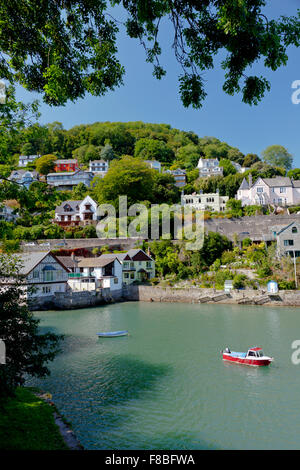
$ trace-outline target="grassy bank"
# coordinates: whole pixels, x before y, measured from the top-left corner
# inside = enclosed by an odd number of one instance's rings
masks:
[[[15,397],[11,398],[0,404],[0,449],[13,450],[66,450],[67,447],[54,421],[53,410],[51,406],[33,393],[32,389],[26,388],[18,388]]]

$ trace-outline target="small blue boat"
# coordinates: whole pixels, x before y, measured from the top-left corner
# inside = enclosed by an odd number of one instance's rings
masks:
[[[102,337],[117,337],[124,336],[128,335],[128,331],[126,330],[122,330],[124,331],[105,332],[103,332],[97,333],[97,336]]]

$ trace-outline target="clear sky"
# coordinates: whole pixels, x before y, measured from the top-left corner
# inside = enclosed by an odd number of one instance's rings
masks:
[[[291,85],[296,80],[300,80],[300,49],[293,48],[289,49],[289,60],[288,65],[274,72],[263,70],[259,63],[251,73],[262,74],[271,81],[272,89],[258,106],[250,106],[242,103],[241,96],[232,97],[223,93],[224,72],[219,68],[220,57],[216,62],[215,69],[205,74],[207,97],[203,107],[199,110],[183,107],[179,98],[178,87],[178,77],[180,69],[174,57],[171,47],[172,41],[171,30],[164,24],[160,40],[164,49],[161,62],[167,69],[167,76],[160,81],[152,77],[152,65],[145,63],[145,52],[136,40],[129,39],[122,31],[119,36],[119,58],[126,71],[123,86],[101,98],[89,96],[74,103],[69,103],[64,107],[52,108],[44,104],[41,105],[41,124],[59,120],[66,130],[75,125],[106,121],[116,122],[141,121],[155,123],[166,123],[177,129],[196,132],[199,136],[213,136],[239,149],[244,153],[261,153],[268,145],[277,144],[285,146],[294,157],[294,166],[300,167],[300,106],[292,103],[291,98],[293,91]],[[299,0],[269,0],[266,12],[270,18],[282,15],[294,15],[300,6]],[[28,101],[39,96],[18,89],[18,98]]]

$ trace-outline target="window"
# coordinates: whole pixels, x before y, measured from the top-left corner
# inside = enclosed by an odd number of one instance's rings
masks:
[[[249,351],[248,356],[254,356],[255,358],[256,355],[254,351]]]
[[[129,278],[129,273],[124,273],[124,278],[127,279]]]
[[[45,272],[44,273],[44,281],[49,282],[49,281],[53,281],[54,279],[54,272],[52,271],[47,271]]]
[[[293,246],[294,244],[294,240],[284,240],[284,246]]]
[[[51,291],[51,287],[49,286],[44,286],[42,290],[44,294],[45,293],[50,293]]]
[[[151,261],[147,261],[146,263],[146,267],[149,268],[151,268]]]
[[[118,278],[114,278],[114,284],[118,284]]]
[[[39,278],[39,270],[37,269],[36,268],[33,272],[33,279],[35,279]]]
[[[262,193],[263,191],[263,187],[257,187],[257,193]]]
[[[292,229],[292,233],[298,233],[297,227],[293,227]]]
[[[280,187],[280,193],[285,193],[286,191],[286,187]]]

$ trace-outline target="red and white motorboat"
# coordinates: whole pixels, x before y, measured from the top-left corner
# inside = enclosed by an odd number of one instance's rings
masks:
[[[270,364],[273,360],[273,358],[264,355],[262,348],[258,347],[252,347],[254,348],[249,348],[247,352],[236,352],[232,351],[228,348],[222,351],[221,351],[224,361],[232,362],[234,363],[253,366],[266,366]]]

